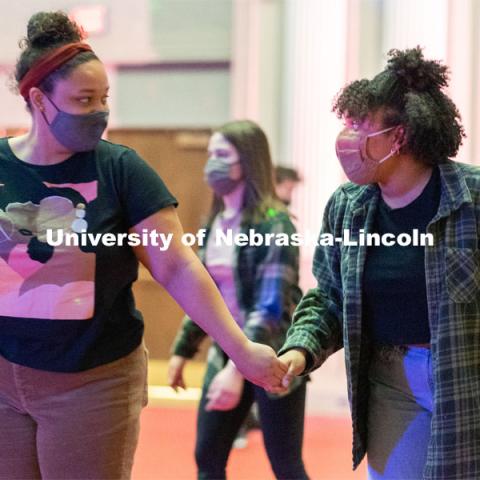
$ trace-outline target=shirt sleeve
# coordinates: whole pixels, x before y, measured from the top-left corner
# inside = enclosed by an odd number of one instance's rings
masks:
[[[280,333],[284,316],[285,309],[289,304],[293,289],[298,289],[298,268],[299,252],[298,247],[290,245],[279,245],[273,242],[268,248],[266,255],[257,263],[253,287],[254,301],[252,307],[247,313],[244,331],[247,337],[254,341],[271,345],[275,349],[279,348],[278,340],[282,337]],[[268,227],[263,226],[264,233],[283,234],[293,235],[295,228],[287,216],[283,215],[267,223]]]
[[[278,353],[280,355],[291,349],[302,348],[307,352],[307,365],[304,374],[319,367],[331,354],[343,347],[343,294],[340,270],[340,255],[338,246],[326,246],[318,245],[316,249],[313,264],[313,272],[317,282],[317,287],[312,289],[303,297],[294,313],[292,324],[287,334],[287,340]],[[321,233],[332,233],[335,214],[335,196],[333,196],[327,205],[324,215]]]
[[[170,206],[178,206],[178,202],[168,189],[163,181],[154,169],[149,165],[132,149],[126,149],[119,159],[119,176],[118,180],[120,192],[120,197],[125,214],[128,228],[130,228],[163,208]]]
[[[198,351],[200,345],[207,335],[204,331],[187,316],[185,316],[183,320],[182,324],[177,333],[171,350],[171,354],[181,356],[187,358],[193,358]]]

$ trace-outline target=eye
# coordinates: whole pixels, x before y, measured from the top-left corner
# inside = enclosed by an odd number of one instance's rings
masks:
[[[90,103],[92,97],[80,97],[82,98],[78,98],[78,101],[83,104],[87,104]]]
[[[101,98],[103,99],[101,101],[103,105],[105,105],[109,102],[108,101],[109,96],[107,95]]]

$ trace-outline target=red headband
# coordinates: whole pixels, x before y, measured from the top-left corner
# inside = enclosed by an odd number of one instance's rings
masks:
[[[42,58],[34,64],[22,79],[19,84],[19,91],[26,101],[28,101],[30,88],[40,85],[42,80],[55,70],[81,52],[92,51],[92,48],[87,44],[81,42],[77,42],[64,45],[56,49]]]

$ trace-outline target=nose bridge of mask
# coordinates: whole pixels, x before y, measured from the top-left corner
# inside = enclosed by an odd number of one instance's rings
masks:
[[[340,132],[338,136],[335,144],[337,153],[340,152],[357,151],[359,146],[359,142],[361,141],[360,134],[358,131],[350,129],[345,129]]]

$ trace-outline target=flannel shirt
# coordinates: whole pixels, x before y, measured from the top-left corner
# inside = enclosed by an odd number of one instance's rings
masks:
[[[256,245],[235,246],[233,271],[239,306],[244,313],[245,323],[243,331],[250,340],[270,345],[276,352],[285,341],[287,331],[291,323],[291,315],[302,294],[298,286],[298,270],[299,250],[296,245]],[[204,331],[186,315],[178,332],[171,353],[191,359],[198,350],[199,345],[206,336]],[[268,233],[279,234],[284,233],[290,236],[296,231],[287,213],[270,210],[270,217],[258,224],[242,223],[240,231],[247,234],[250,228],[264,237]],[[219,347],[209,352],[209,361],[217,364],[221,370],[224,360],[216,357],[221,351]],[[200,248],[198,254],[201,260],[205,262],[205,246]],[[207,228],[206,241],[211,232]],[[302,382],[296,382],[297,386]]]
[[[431,348],[434,373],[434,403],[430,438],[424,474],[424,479],[480,479],[480,268],[479,233],[480,209],[480,168],[447,160],[440,164],[441,194],[438,210],[427,227],[427,233],[434,234],[434,246],[425,246],[425,259],[428,317],[431,333]],[[370,345],[362,326],[362,278],[367,246],[317,246],[312,269],[318,286],[308,292],[297,307],[282,353],[294,347],[301,347],[308,352],[306,373],[320,366],[332,352],[344,348],[353,431],[353,469],[358,466],[366,452],[368,393],[368,372]],[[380,193],[379,187],[375,184],[364,186],[347,183],[335,191],[327,204],[322,225],[322,232],[332,233],[337,237],[342,235],[344,229],[350,229],[352,239],[358,238],[360,228],[371,233]]]

